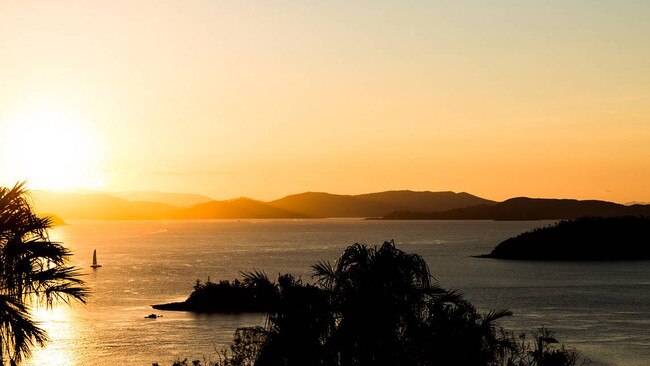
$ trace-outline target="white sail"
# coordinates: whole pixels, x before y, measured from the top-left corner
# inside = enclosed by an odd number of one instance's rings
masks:
[[[91,268],[97,268],[102,266],[97,264],[96,248],[93,252],[93,262]]]

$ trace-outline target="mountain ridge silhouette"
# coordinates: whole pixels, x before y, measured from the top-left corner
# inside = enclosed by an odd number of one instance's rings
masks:
[[[433,212],[399,211],[393,212],[382,217],[385,220],[488,220],[511,221],[537,220],[574,219],[587,216],[609,217],[633,215],[650,216],[650,205],[625,205],[606,201],[594,200],[558,199],[515,197],[493,205],[479,205],[443,211]]]
[[[183,207],[166,203],[143,201],[132,201],[114,196],[110,193],[64,193],[41,191],[33,192],[36,211],[53,213],[65,219],[187,219],[296,218],[351,217],[379,217],[398,210],[441,210],[458,208],[481,204],[496,204],[496,202],[465,193],[418,191],[402,190],[370,193],[359,195],[342,195],[323,192],[303,192],[267,202],[244,197],[227,200],[213,200]]]

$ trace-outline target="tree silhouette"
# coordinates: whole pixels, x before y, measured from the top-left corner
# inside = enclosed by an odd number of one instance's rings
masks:
[[[263,272],[257,271],[244,274],[243,285],[254,291],[253,301],[261,301],[266,304],[267,321],[265,327],[239,328],[229,351],[214,365],[223,366],[447,366],[456,365],[489,366],[573,366],[583,361],[580,355],[571,348],[546,349],[539,353],[524,337],[518,339],[496,325],[499,319],[513,314],[506,309],[482,314],[458,292],[441,289],[431,276],[427,265],[421,256],[402,251],[391,241],[378,246],[355,244],[347,248],[335,263],[320,262],[312,267],[315,284],[307,284],[289,274],[279,276],[277,282],[272,282]],[[214,287],[197,284],[199,291]]]
[[[508,338],[502,337],[496,326],[496,321],[513,313],[507,310],[492,311],[485,314],[479,313],[471,303],[463,299],[461,295],[451,290],[433,298],[427,304],[427,315],[420,324],[418,331],[410,341],[410,353],[417,358],[417,364],[428,365],[435,361],[435,365],[491,365],[502,354],[504,349],[513,346]]]
[[[330,291],[332,304],[337,320],[338,325],[331,339],[331,345],[338,350],[341,365],[394,365],[405,359],[403,352],[410,333],[417,325],[425,314],[427,296],[442,291],[437,285],[432,285],[430,272],[427,265],[421,256],[404,252],[397,249],[392,241],[373,248],[358,243],[348,247],[334,265],[326,262],[322,262],[313,267],[315,280]]]
[[[278,301],[274,311],[268,315],[267,326],[264,331],[265,341],[255,365],[271,365],[302,366],[319,365],[329,357],[325,345],[334,327],[334,318],[329,305],[327,292],[315,286],[303,283],[289,274],[279,276],[277,284],[278,294]]]
[[[69,304],[71,300],[85,301],[88,293],[77,269],[66,264],[71,253],[59,243],[53,242],[49,239],[47,230],[51,225],[50,218],[40,218],[35,215],[28,200],[28,196],[24,182],[16,184],[13,188],[0,188],[0,352],[0,363],[4,364],[6,358],[13,364],[19,363],[30,354],[31,349],[36,345],[42,346],[47,340],[45,332],[35,324],[32,318],[30,305],[43,304],[48,307],[59,301]]]

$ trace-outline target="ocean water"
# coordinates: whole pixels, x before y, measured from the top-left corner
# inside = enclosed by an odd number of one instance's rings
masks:
[[[152,311],[150,304],[184,300],[189,294],[196,279],[233,279],[242,271],[257,269],[266,271],[272,278],[279,273],[290,272],[310,281],[310,266],[320,260],[335,260],[345,247],[356,242],[377,244],[393,238],[399,248],[422,255],[428,263],[432,273],[442,286],[459,290],[481,310],[509,308],[516,314],[500,323],[515,332],[531,331],[543,325],[556,331],[556,338],[577,348],[597,365],[650,365],[650,261],[596,263],[506,261],[470,258],[471,255],[486,253],[503,239],[549,222],[437,221],[366,221],[355,219],[325,219],[321,220],[109,221],[74,221],[51,231],[52,239],[64,242],[74,253],[73,263],[83,269],[92,296],[86,305],[57,306],[52,309],[37,308],[36,315],[52,340],[44,349],[36,349],[26,365],[149,365],[156,361],[168,366],[176,358],[214,360],[231,339],[236,327],[263,324],[264,318],[259,315],[198,315],[180,312],[159,312],[163,318],[145,319]],[[96,270],[90,269],[93,249],[97,249],[99,262],[104,266]]]

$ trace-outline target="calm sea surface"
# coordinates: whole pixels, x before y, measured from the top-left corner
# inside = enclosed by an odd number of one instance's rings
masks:
[[[156,312],[164,315],[157,320],[143,318],[153,311],[148,305],[186,299],[196,279],[232,279],[242,271],[261,269],[273,277],[280,272],[291,272],[309,280],[310,266],[319,260],[335,260],[345,247],[356,242],[378,244],[393,238],[400,249],[421,254],[429,263],[432,273],[442,286],[459,290],[481,310],[509,308],[516,314],[501,324],[515,331],[532,331],[543,324],[556,331],[556,338],[575,346],[598,365],[650,365],[650,261],[598,263],[548,263],[476,259],[469,256],[486,253],[502,239],[550,222],[435,221],[408,221],[390,222],[349,219],[325,219],[321,220],[161,221],[74,221],[51,232],[53,239],[63,241],[74,253],[73,264],[80,266],[93,293],[88,304],[37,310],[37,315],[52,340],[45,349],[37,349],[27,364],[38,365],[149,365],[155,361],[167,366],[176,358],[216,359],[217,351],[227,345],[237,327],[263,323],[263,317],[256,315],[197,315],[180,312]],[[95,271],[90,270],[93,249],[97,249],[99,262],[104,266]]]

